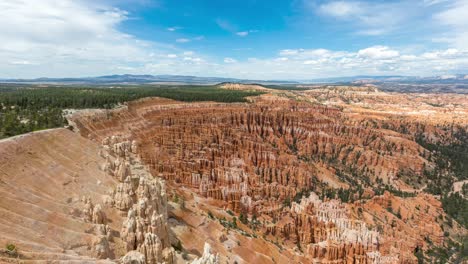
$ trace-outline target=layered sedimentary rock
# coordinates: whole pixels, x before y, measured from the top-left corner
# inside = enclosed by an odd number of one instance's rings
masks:
[[[415,142],[415,136],[422,134],[434,142],[450,142],[451,132],[436,124],[403,118],[392,119],[388,113],[377,116],[358,116],[334,107],[305,103],[269,95],[258,99],[252,104],[178,103],[167,100],[152,99],[129,103],[126,108],[75,116],[74,121],[81,134],[94,142],[63,129],[37,133],[0,142],[1,244],[13,243],[18,246],[21,259],[25,261],[53,260],[84,263],[119,261],[123,263],[174,263],[178,262],[217,263],[223,261],[260,263],[285,262],[290,256],[291,262],[348,263],[415,263],[414,251],[427,247],[428,241],[438,246],[445,238],[438,219],[444,216],[440,203],[434,196],[423,193],[400,175],[412,175],[411,181],[424,180],[423,171],[434,166],[427,157],[431,154]],[[184,242],[192,255],[183,261],[170,246],[173,236],[168,227],[168,217],[172,213],[174,224],[185,219],[188,226],[180,227],[176,232]],[[359,95],[343,95],[338,92],[326,98],[330,104],[341,106],[345,101],[378,100],[385,96],[374,90],[362,90]],[[380,184],[388,184],[417,194],[409,198],[396,197],[388,192],[376,196],[373,188]],[[361,192],[352,193],[347,203],[323,194],[331,188],[352,188],[362,186]],[[173,197],[182,192],[191,209],[186,211],[181,205],[167,206],[166,182],[161,179],[167,179]],[[194,233],[207,234],[213,247],[224,255],[214,253],[208,245],[201,249],[204,241]],[[238,223],[233,229],[233,215],[251,218],[251,223]],[[208,203],[216,205],[218,215],[213,217],[205,207]],[[0,260],[11,259],[0,253]]]
[[[25,263],[36,263],[42,261],[58,261],[82,263],[94,263],[99,259],[112,258],[117,252],[113,250],[114,243],[109,240],[112,232],[122,221],[121,217],[107,207],[102,207],[101,199],[106,193],[108,188],[118,183],[99,168],[106,161],[100,157],[98,145],[68,130],[58,129],[38,132],[0,141],[0,211],[0,243],[3,248],[7,243],[17,246],[18,258]],[[5,261],[4,256],[0,254],[0,262]],[[108,217],[112,218],[112,223],[107,222]]]
[[[466,126],[466,104],[462,101],[449,105],[423,95],[404,95],[399,99],[368,86],[352,92],[340,89],[287,94],[288,98],[269,94],[256,98],[249,104],[183,103],[162,99],[147,99],[130,103],[120,109],[79,113],[71,120],[81,135],[64,129],[45,131],[0,141],[0,243],[17,245],[17,256],[0,253],[0,263],[17,257],[23,262],[57,261],[83,263],[109,262],[136,263],[169,263],[184,262],[205,263],[232,262],[271,263],[275,262],[362,263],[415,263],[414,252],[428,248],[428,244],[439,245],[445,240],[441,225],[445,218],[440,201],[434,196],[422,192],[427,181],[424,173],[435,166],[429,157],[433,154],[415,142],[421,136],[434,143],[454,143],[454,133]],[[398,197],[389,192],[377,192],[382,185],[404,190],[413,197]],[[188,256],[174,252],[170,244],[175,241],[184,242],[176,246]],[[451,123],[450,127],[438,118],[445,115]],[[246,89],[238,85],[228,85],[225,89]],[[416,102],[417,106],[413,112],[405,111]],[[400,100],[404,106],[395,106],[395,100]],[[444,100],[452,100],[453,96],[443,95]],[[172,222],[173,232],[169,228],[168,217]],[[168,196],[174,201],[168,206]],[[171,190],[166,192],[166,181]]]
[[[426,157],[430,154],[413,140],[416,133],[399,133],[397,129],[389,130],[387,120],[376,119],[374,124],[367,119],[357,118],[337,108],[295,101],[277,97],[256,99],[255,104],[175,103],[157,99],[131,103],[127,108],[115,112],[110,116],[104,113],[91,116],[81,116],[73,118],[81,134],[98,141],[113,135],[115,130],[123,131],[129,136],[126,144],[135,150],[154,175],[165,179],[176,188],[183,187],[202,197],[218,200],[223,208],[252,217],[259,217],[261,224],[258,231],[270,239],[279,238],[298,247],[310,260],[334,263],[381,263],[414,262],[413,249],[426,243],[424,238],[432,233],[427,226],[436,228],[433,242],[440,243],[440,230],[436,221],[425,214],[413,214],[414,223],[427,223],[412,228],[378,202],[380,198],[368,199],[374,196],[373,186],[385,184],[417,192],[401,175],[410,174],[414,182],[423,177],[423,171],[433,165]],[[350,187],[363,186],[363,192],[354,194],[351,202],[347,204],[313,194],[301,199],[302,194],[312,190],[321,194],[329,187]],[[416,201],[436,215],[441,214],[440,205],[427,199],[421,194],[411,200],[383,195],[403,207],[408,207]],[[120,210],[126,211],[130,207],[133,188],[125,180],[114,197],[121,197]],[[125,171],[118,173],[117,166],[123,162],[109,166],[118,179]],[[431,127],[414,126],[421,132]],[[382,210],[372,212],[378,205]],[[391,229],[378,229],[390,225]],[[395,121],[395,127],[402,121]],[[301,202],[291,202],[296,198]],[[402,241],[399,246],[395,241]]]
[[[106,202],[110,205],[119,210],[121,214],[126,215],[120,232],[120,236],[124,243],[127,251],[138,251],[143,255],[146,263],[175,263],[175,253],[170,244],[167,220],[167,200],[164,180],[152,176],[136,155],[136,147],[135,143],[117,136],[113,136],[102,140],[105,151],[100,154],[107,159],[104,167],[119,183]]]
[[[371,254],[378,253],[380,236],[378,232],[374,230],[370,230],[364,221],[351,218],[346,205],[336,200],[324,201],[320,200],[317,194],[313,193],[308,197],[303,198],[300,203],[293,202],[290,210],[277,224],[273,225],[267,226],[267,233],[276,236],[280,236],[292,240],[298,245],[313,259],[331,261],[329,262],[343,261],[343,263],[368,263],[372,262]]]
[[[154,178],[135,155],[135,145],[117,137],[112,138],[102,147],[66,129],[57,129],[30,134],[0,141],[0,193],[2,197],[0,204],[0,243],[15,245],[18,253],[14,256],[0,254],[0,262],[19,260],[32,263],[57,261],[83,263],[110,263],[117,260],[128,252],[140,252],[127,254],[121,261],[125,263],[175,263],[175,253],[171,246],[167,220],[167,201],[163,179]]]

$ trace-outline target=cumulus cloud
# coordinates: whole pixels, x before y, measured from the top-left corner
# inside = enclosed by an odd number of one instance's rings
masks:
[[[286,49],[278,51],[278,57],[267,59],[252,58],[234,63],[230,63],[212,70],[222,75],[242,78],[285,79],[311,79],[320,77],[347,76],[367,74],[372,75],[433,75],[457,73],[468,70],[468,53],[463,53],[457,50],[451,49],[415,54],[408,53],[386,46],[372,46],[354,51],[340,51],[324,49]]]
[[[385,46],[375,46],[364,49],[358,51],[358,56],[363,58],[374,59],[389,59],[394,58],[399,56],[399,52],[395,50],[393,50]]]
[[[278,56],[270,58],[250,58],[243,60],[237,60],[228,57],[224,58],[221,65],[193,54],[189,56],[181,56],[172,62],[162,61],[155,63],[150,67],[143,68],[149,73],[165,71],[176,72],[180,74],[199,75],[221,76],[228,77],[259,79],[311,79],[323,77],[363,75],[420,75],[424,76],[450,74],[468,71],[468,54],[459,51],[455,56],[454,51],[449,49],[418,54],[411,54],[390,48],[381,46],[377,48],[371,47],[353,51],[338,51],[323,49],[302,49],[278,51]],[[192,65],[197,67],[186,67]]]
[[[341,57],[349,55],[348,54],[348,53],[341,51],[333,51],[326,49],[284,49],[286,50],[281,50],[279,53],[280,56],[293,58],[296,59],[324,59]]]
[[[185,61],[197,63],[200,63],[204,61],[202,58],[196,57],[184,57],[183,60]]]
[[[346,22],[339,25],[343,27],[349,27],[356,34],[370,36],[379,36],[393,34],[403,34],[410,31],[414,32],[423,38],[428,38],[437,43],[446,43],[451,47],[466,51],[468,47],[468,0],[435,0],[413,1],[369,1],[359,0],[343,1],[337,0],[325,1],[320,4],[310,4],[311,1],[304,0],[309,8],[310,12],[315,12],[326,18],[332,18],[331,22]],[[410,29],[407,25],[411,25]]]
[[[454,59],[458,57],[459,56],[463,56],[463,52],[461,52],[456,49],[450,48],[452,49],[434,51],[425,53],[420,57],[427,59]]]
[[[1,77],[22,77],[26,78],[43,76],[58,77],[91,76],[118,73],[176,74],[228,76],[241,78],[286,79],[307,79],[320,77],[367,74],[383,74],[428,75],[462,73],[468,71],[468,55],[466,41],[466,16],[456,8],[464,10],[466,1],[447,2],[445,11],[441,11],[432,19],[449,28],[448,35],[443,36],[453,47],[437,50],[427,50],[418,53],[386,46],[373,46],[352,50],[312,49],[282,49],[266,58],[252,58],[244,59],[225,57],[212,57],[192,51],[185,51],[168,44],[156,43],[142,40],[119,30],[119,26],[131,16],[126,11],[103,5],[93,4],[88,0],[43,0],[39,1],[19,0],[1,0],[0,7],[2,14],[0,18],[0,70]],[[341,19],[356,16],[363,24],[371,22],[375,15],[368,14],[369,3],[364,5],[359,2],[349,2],[355,6],[348,6],[342,2],[324,8],[321,13]],[[232,30],[232,34],[243,32],[228,23],[218,20],[220,26]],[[180,38],[179,43],[204,39],[200,36],[193,38]],[[366,30],[378,30],[378,26],[361,29]],[[337,10],[325,12],[333,7]],[[257,31],[249,30],[249,34]]]
[[[75,76],[105,73],[112,64],[125,64],[131,61],[144,61],[148,54],[147,50],[151,43],[137,39],[130,35],[120,32],[117,28],[119,24],[127,19],[128,13],[122,10],[110,7],[93,4],[79,0],[43,0],[39,1],[17,0],[1,0],[0,5],[1,14],[0,19],[0,60],[9,63],[0,65],[1,74],[10,77],[39,77],[38,74],[52,76]],[[32,62],[36,62],[19,64],[16,62]],[[13,64],[18,67],[7,67]]]

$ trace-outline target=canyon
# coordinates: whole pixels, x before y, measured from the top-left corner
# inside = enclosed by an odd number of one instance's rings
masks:
[[[436,152],[423,146],[421,140],[430,144],[465,144],[459,135],[468,130],[468,94],[411,94],[383,92],[373,85],[354,86],[312,87],[302,90],[277,90],[257,85],[225,84],[220,89],[261,91],[262,95],[249,97],[247,103],[183,102],[160,98],[143,98],[110,110],[84,110],[71,113],[68,117],[70,127],[34,132],[0,141],[0,243],[15,245],[16,250],[0,252],[0,261],[10,263],[48,263],[52,261],[72,263],[418,263],[416,253],[443,246],[447,239],[467,235],[467,229],[456,221],[450,228],[439,196],[424,190],[435,182],[426,175],[438,168]]]

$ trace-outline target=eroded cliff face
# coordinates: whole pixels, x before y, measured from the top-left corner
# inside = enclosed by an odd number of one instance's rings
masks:
[[[270,192],[273,183],[285,188],[280,191],[281,199],[288,195],[294,197],[295,184],[309,189],[312,176],[317,175],[317,169],[328,169],[333,162],[338,161],[347,167],[355,167],[355,172],[367,175],[372,183],[379,178],[388,183],[398,181],[397,176],[401,168],[420,176],[425,165],[430,164],[424,157],[425,150],[407,136],[383,129],[376,129],[351,119],[336,108],[316,106],[289,101],[281,103],[260,102],[254,105],[224,104],[185,104],[163,105],[139,108],[135,105],[130,105],[128,111],[114,112],[110,118],[105,113],[101,114],[103,122],[95,122],[97,116],[89,117],[87,121],[80,120],[78,126],[83,134],[100,139],[118,129],[128,131],[142,146],[142,157],[156,173],[163,173],[165,178],[197,187],[203,182],[202,189],[213,181],[223,186],[229,182],[240,184],[244,177],[239,172],[255,175],[248,181],[261,183],[261,189],[252,191],[261,194]],[[231,192],[227,189],[223,191],[215,186],[208,195],[226,198]],[[213,174],[214,179],[206,179],[207,173]],[[335,165],[332,170],[343,169]],[[336,175],[342,175],[331,171]]]
[[[108,187],[116,184],[115,180],[105,174],[98,166],[105,161],[97,155],[99,150],[97,145],[68,130],[59,129],[39,132],[0,141],[0,191],[1,195],[0,204],[1,211],[0,242],[3,246],[8,243],[16,245],[21,255],[20,258],[32,262],[42,260],[58,260],[90,262],[96,258],[107,257],[110,253],[108,249],[108,242],[105,236],[106,231],[109,226],[102,225],[104,211],[108,217],[118,221],[121,217],[97,205],[93,207],[90,201],[100,201],[102,196],[107,192]],[[88,197],[84,201],[83,196]]]
[[[413,124],[407,119],[396,119],[391,123],[388,116],[376,118],[356,116],[338,108],[266,95],[255,99],[253,104],[179,103],[158,99],[151,99],[130,103],[127,108],[109,113],[104,112],[86,116],[82,115],[72,118],[81,134],[100,142],[118,131],[125,134],[153,175],[167,180],[172,192],[183,193],[193,207],[186,209],[195,214],[203,214],[208,224],[215,230],[229,233],[222,235],[205,234],[207,238],[216,239],[214,247],[222,254],[232,225],[226,223],[236,219],[218,210],[231,211],[250,219],[249,224],[240,224],[240,233],[255,235],[252,241],[262,240],[274,244],[298,262],[318,261],[322,263],[415,263],[415,249],[426,248],[428,239],[437,245],[443,241],[443,233],[437,218],[444,214],[437,199],[427,194],[418,194],[424,178],[423,171],[434,165],[427,158],[429,152],[415,142],[415,133],[427,133],[442,141],[443,136],[433,132],[441,129],[431,124]],[[387,192],[383,195],[375,195],[374,188],[383,184],[414,193],[416,197],[408,198],[397,197]],[[325,195],[330,188],[348,189],[354,192],[343,202]],[[407,125],[416,132],[404,134],[387,128],[391,124],[395,126]],[[181,209],[172,211],[178,220],[195,221]],[[239,261],[250,262],[253,258],[238,248]],[[234,258],[231,250],[219,256],[228,260]],[[207,218],[208,212],[215,212],[214,221]],[[190,228],[176,233],[183,238]],[[410,180],[400,176],[411,174]],[[193,245],[194,250],[200,251],[200,246]],[[214,225],[217,218],[220,224]]]
[[[137,151],[136,143],[119,136],[113,136],[102,140],[103,149],[100,155],[107,159],[104,169],[109,175],[115,177],[119,183],[116,187],[105,200],[107,204],[118,210],[121,215],[126,215],[120,232],[120,236],[125,246],[127,252],[138,251],[144,258],[146,263],[175,263],[175,252],[171,245],[167,221],[167,201],[165,184],[163,180],[152,176],[136,155]],[[127,254],[126,258],[130,258]]]
[[[135,154],[136,150],[135,145],[119,137],[113,137],[106,140],[102,147],[66,129],[59,129],[33,133],[0,141],[1,173],[0,192],[2,197],[0,204],[1,212],[0,243],[16,245],[18,254],[1,254],[0,260],[12,262],[18,261],[31,263],[57,261],[82,263],[111,262],[121,260],[126,264],[139,259],[146,263],[176,263],[176,254],[171,245],[167,219],[167,201],[164,180],[153,177]]]
[[[272,92],[250,99],[251,103],[233,104],[207,103],[183,103],[164,99],[152,98],[131,102],[119,109],[76,112],[70,120],[77,132],[61,129],[39,132],[0,141],[0,243],[17,245],[18,255],[0,252],[0,261],[45,262],[56,261],[82,263],[404,263],[417,263],[414,253],[431,245],[441,245],[445,238],[442,223],[446,217],[437,198],[422,191],[428,182],[425,173],[435,167],[431,153],[415,142],[417,137],[424,136],[429,142],[448,143],[458,140],[452,135],[467,125],[464,102],[432,109],[435,99],[419,95],[402,95],[400,99],[371,87],[361,87],[353,91],[339,89],[298,92]],[[437,122],[424,115],[430,109],[436,117],[446,113],[451,123],[449,130],[445,121]],[[225,89],[259,89],[255,86],[226,85]],[[402,110],[413,107],[418,107],[411,114]],[[400,190],[412,197],[396,196]],[[467,233],[462,227],[457,227],[460,233]],[[446,100],[459,100],[446,95]]]

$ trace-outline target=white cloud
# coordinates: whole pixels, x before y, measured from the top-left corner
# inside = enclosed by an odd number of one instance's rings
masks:
[[[227,20],[218,18],[215,22],[221,29],[231,32],[236,32],[237,30],[237,26],[233,24]]]
[[[219,18],[215,20],[216,24],[222,29],[236,35],[241,37],[245,37],[249,35],[251,33],[256,33],[260,31],[254,29],[248,30],[239,30],[239,27],[236,25],[227,20]]]
[[[429,59],[448,59],[452,58],[453,59],[459,56],[463,55],[464,54],[456,49],[451,48],[451,49],[444,50],[438,51],[427,52],[421,55],[422,58]]]
[[[451,0],[425,0],[423,1],[424,5],[428,6],[437,5],[443,3],[445,3]]]
[[[412,54],[384,46],[373,46],[355,51],[340,51],[324,49],[285,49],[278,52],[279,57],[264,59],[252,58],[234,63],[227,63],[222,66],[202,65],[207,68],[209,72],[214,72],[222,76],[227,76],[243,78],[270,79],[311,79],[321,77],[363,75],[419,75],[423,76],[449,74],[468,71],[468,53],[464,53],[451,49],[429,52],[437,55],[431,57],[426,53]]]
[[[434,15],[435,21],[445,27],[447,32],[443,37],[438,39],[444,42],[448,42],[451,46],[464,50],[468,50],[468,0],[456,0],[446,9]]]
[[[17,65],[35,65],[38,64],[30,61],[24,60],[20,60],[22,61],[11,61],[10,64]]]
[[[352,51],[324,49],[283,49],[267,58],[249,58],[244,60],[229,58],[214,58],[192,51],[184,51],[171,45],[144,41],[120,31],[118,26],[130,16],[126,11],[102,5],[94,4],[89,0],[43,0],[39,1],[19,0],[1,0],[0,5],[0,62],[0,77],[25,78],[46,76],[56,77],[92,76],[119,73],[178,74],[227,76],[245,78],[282,79],[302,79],[322,77],[367,74],[381,74],[428,75],[462,73],[468,71],[467,33],[466,13],[459,11],[467,7],[466,1],[457,1],[443,4],[444,8],[433,20],[448,28],[448,35],[438,37],[450,42],[450,48],[438,50],[425,50],[424,54],[385,46],[373,46]],[[371,21],[382,12],[369,15],[369,6],[360,4],[355,7],[341,7],[330,14],[337,18],[347,20],[349,16],[357,18],[363,30],[379,30],[380,22],[373,27]],[[240,31],[236,28],[220,22],[226,28],[235,28],[232,34]],[[359,11],[357,16],[350,13],[350,9]],[[193,41],[202,37],[186,38]]]
[[[318,61],[312,60],[307,60],[303,62],[303,64],[308,65],[318,64]]]
[[[246,31],[242,31],[236,32],[236,36],[237,35],[241,37],[245,37],[249,35],[251,33],[256,33],[260,31],[258,30],[250,30]]]
[[[172,32],[182,29],[182,27],[174,26],[175,27],[171,27],[167,28],[167,30]]]
[[[180,38],[176,39],[176,42],[181,43],[187,43],[191,41],[190,39],[184,38]]]
[[[336,17],[349,17],[362,12],[362,8],[360,3],[356,2],[335,1],[337,2],[331,2],[324,4],[319,7],[320,11],[324,13],[325,14],[330,15]]]
[[[410,1],[397,1],[393,2],[373,1],[369,2],[359,1],[330,1],[318,6],[316,9],[319,14],[341,20],[346,21],[347,25],[353,25],[356,29],[355,33],[362,35],[375,36],[387,34],[405,26],[412,17],[416,16],[417,10],[416,5]]]
[[[94,75],[107,73],[112,66],[118,64],[125,64],[129,62],[142,62],[147,59],[150,47],[157,44],[139,40],[132,36],[121,32],[117,29],[118,25],[127,19],[127,12],[119,9],[95,4],[82,0],[43,0],[39,1],[19,0],[1,0],[0,5],[1,14],[0,19],[0,61],[13,62],[23,62],[22,64],[0,64],[0,75],[11,77],[70,76]],[[28,64],[24,62],[35,62]]]
[[[387,33],[386,29],[366,29],[364,30],[360,30],[356,32],[359,35],[373,36],[377,36],[382,35]]]
[[[176,42],[179,43],[187,43],[193,41],[200,41],[205,39],[205,37],[203,36],[196,36],[198,37],[190,38],[180,38],[176,39]]]
[[[403,55],[399,58],[402,60],[407,61],[411,61],[417,59],[417,56],[413,55]]]
[[[373,1],[355,0],[345,1],[337,0],[325,1],[321,4],[309,4],[313,1],[307,0],[302,0],[305,2],[309,12],[314,12],[326,18],[330,18],[329,22],[337,24],[338,26],[351,31],[358,35],[371,36],[380,36],[392,34],[400,37],[406,34],[408,41],[415,41],[411,37],[422,39],[420,40],[430,39],[434,42],[439,43],[446,43],[451,47],[466,51],[468,47],[468,5],[468,0],[435,0],[413,1],[400,0],[398,1]]]
[[[298,50],[284,49],[286,50],[281,50],[280,53],[281,56],[289,56],[298,54]]]
[[[339,57],[347,55],[344,53],[346,52],[338,51],[333,51],[325,49],[286,49],[281,51],[280,50],[279,55],[283,57],[286,57],[298,60],[313,59],[327,59]]]
[[[226,57],[228,58],[224,58],[224,63],[235,63],[238,61],[232,58]]]
[[[364,49],[358,51],[358,56],[363,58],[374,59],[389,59],[394,58],[399,56],[399,52],[395,50],[391,50],[390,48],[383,46],[375,46]]]
[[[136,69],[137,68],[126,66],[119,66],[115,67],[115,69],[120,70],[122,70],[128,72],[135,71]]]
[[[184,57],[183,60],[186,61],[190,62],[199,63],[203,62],[205,61],[201,58],[197,57]]]

